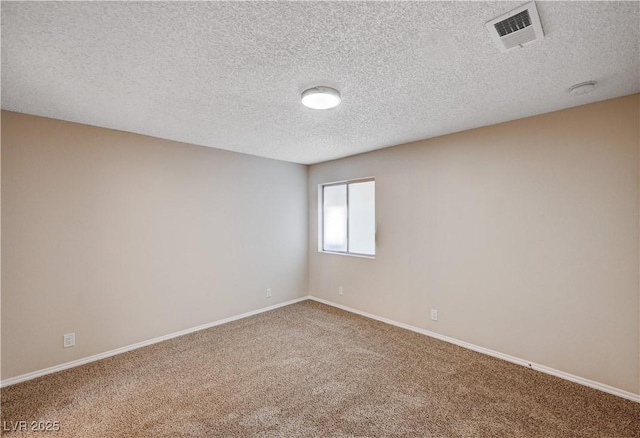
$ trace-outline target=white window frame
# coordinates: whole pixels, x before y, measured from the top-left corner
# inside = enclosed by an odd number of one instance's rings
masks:
[[[374,255],[349,252],[348,241],[349,235],[348,225],[347,228],[347,252],[324,250],[324,187],[342,185],[346,185],[371,181],[375,182],[375,177],[366,177],[347,180],[318,184],[318,252],[329,254],[343,255],[348,256],[375,259],[375,252]],[[349,206],[349,199],[348,195],[349,191],[347,186],[347,222],[348,224]],[[374,242],[376,238],[374,230]],[[375,247],[375,251],[377,252],[377,247]]]

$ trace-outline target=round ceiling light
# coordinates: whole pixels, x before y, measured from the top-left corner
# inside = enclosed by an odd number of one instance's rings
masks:
[[[317,86],[306,90],[302,94],[302,104],[311,109],[329,109],[338,106],[341,102],[340,92],[332,88],[324,86]]]
[[[580,95],[588,93],[594,90],[596,85],[596,81],[586,81],[588,82],[584,82],[576,84],[570,87],[568,91],[570,95]]]

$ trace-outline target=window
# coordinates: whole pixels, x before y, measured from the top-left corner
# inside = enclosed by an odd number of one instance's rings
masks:
[[[375,181],[370,178],[319,185],[319,203],[320,207],[319,218],[320,222],[319,233],[319,251],[368,256],[375,256]]]

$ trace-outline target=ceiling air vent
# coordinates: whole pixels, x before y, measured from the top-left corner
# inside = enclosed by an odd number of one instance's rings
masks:
[[[544,35],[535,2],[530,2],[486,23],[486,26],[493,40],[501,51],[505,52],[517,47],[521,47],[532,42],[543,39]]]

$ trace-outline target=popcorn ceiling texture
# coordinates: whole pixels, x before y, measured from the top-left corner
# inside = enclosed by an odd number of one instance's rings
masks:
[[[399,328],[310,301],[286,307],[2,389],[2,420],[7,426],[22,421],[59,421],[60,432],[45,432],[41,436],[90,437],[372,437],[565,437],[640,437],[640,405],[630,401]],[[15,436],[32,436],[22,431]]]
[[[522,4],[518,2],[12,2],[2,2],[2,109],[66,120],[306,164],[325,161],[385,147],[640,92],[640,2],[537,2],[546,39],[521,49],[502,54],[492,42],[483,23]],[[330,85],[342,91],[343,105],[323,113],[304,108],[300,102],[300,92],[314,85]],[[584,96],[567,95],[568,86],[587,80],[598,80],[598,89]]]

